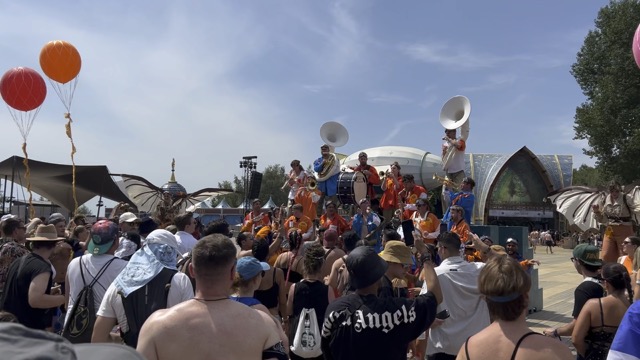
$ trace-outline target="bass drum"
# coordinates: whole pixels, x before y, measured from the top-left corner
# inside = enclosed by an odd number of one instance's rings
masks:
[[[365,175],[361,172],[343,172],[339,174],[337,194],[339,201],[344,205],[358,205],[359,201],[367,196],[367,180]]]

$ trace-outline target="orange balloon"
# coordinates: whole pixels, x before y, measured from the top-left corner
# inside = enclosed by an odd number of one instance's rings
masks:
[[[79,53],[73,45],[65,41],[59,40],[48,42],[42,49],[40,55],[40,64],[43,71],[49,78],[57,82],[64,84],[74,79],[79,74],[81,66],[81,58]]]

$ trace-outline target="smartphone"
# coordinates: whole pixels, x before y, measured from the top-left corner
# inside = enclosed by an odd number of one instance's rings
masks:
[[[444,320],[450,317],[450,314],[448,310],[446,309],[436,314],[436,316],[435,316],[437,319]]]

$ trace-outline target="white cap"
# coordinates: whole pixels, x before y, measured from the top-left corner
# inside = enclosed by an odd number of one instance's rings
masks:
[[[139,218],[134,214],[130,212],[124,212],[119,218],[119,223],[139,221]]]

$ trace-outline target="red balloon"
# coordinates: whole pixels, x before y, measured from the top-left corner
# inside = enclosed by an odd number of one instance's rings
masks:
[[[31,68],[23,67],[17,67],[7,71],[0,80],[0,94],[5,102],[11,107],[20,111],[30,111],[35,109],[42,105],[46,97],[46,84],[40,74]]]

